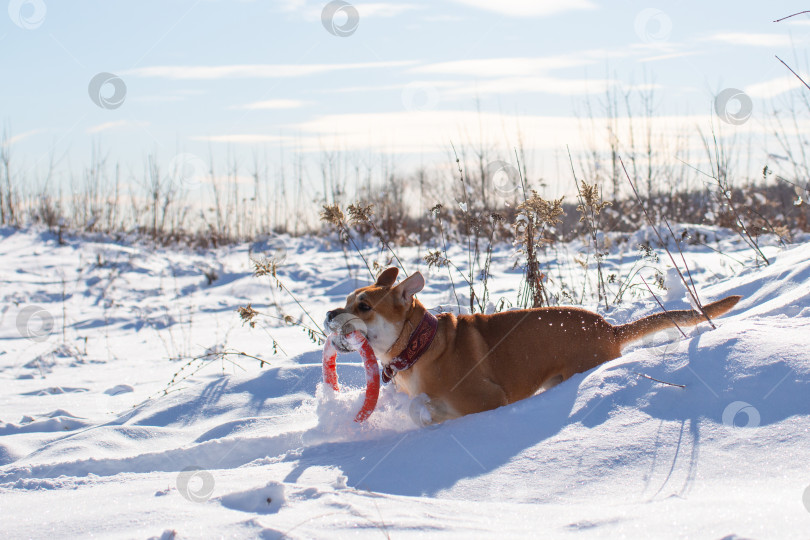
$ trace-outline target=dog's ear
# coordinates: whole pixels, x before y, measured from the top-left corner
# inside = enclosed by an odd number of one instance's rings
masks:
[[[401,299],[407,304],[410,304],[415,294],[419,292],[424,288],[425,280],[422,274],[417,271],[399,284],[396,288],[396,290],[400,295]]]
[[[379,287],[388,287],[392,286],[395,282],[399,271],[397,267],[390,267],[381,273],[377,279],[375,285]]]

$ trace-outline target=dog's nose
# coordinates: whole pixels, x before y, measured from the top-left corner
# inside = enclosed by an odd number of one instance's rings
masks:
[[[332,310],[332,311],[327,312],[326,317],[327,322],[330,322],[336,315],[336,310]]]

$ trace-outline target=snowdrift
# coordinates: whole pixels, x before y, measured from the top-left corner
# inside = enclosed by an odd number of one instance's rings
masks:
[[[169,340],[192,343],[216,335],[266,348],[267,337],[239,327],[233,303],[269,293],[247,274],[244,247],[217,252],[220,280],[207,288],[194,270],[214,259],[208,254],[142,253],[136,248],[98,242],[59,246],[30,232],[5,235],[0,243],[3,282],[21,284],[3,292],[0,431],[0,515],[8,537],[88,536],[189,538],[219,536],[276,538],[441,536],[467,538],[486,534],[561,537],[807,538],[810,530],[810,355],[806,344],[810,319],[810,245],[768,250],[774,264],[753,270],[719,265],[720,255],[695,249],[686,254],[705,300],[741,293],[743,301],[712,330],[704,323],[684,338],[667,335],[629,347],[623,357],[516,404],[434,426],[420,426],[420,402],[384,387],[375,413],[363,425],[352,421],[363,397],[364,372],[358,355],[339,356],[338,372],[344,391],[337,395],[321,384],[320,350],[295,329],[278,330],[278,343],[299,343],[286,359],[273,359],[270,367],[223,374],[216,366],[200,373],[181,389],[163,396],[158,392],[178,366],[167,361],[158,336],[182,322],[186,308],[197,313],[186,338],[178,330]],[[320,315],[356,285],[347,282],[341,255],[300,240],[288,250],[288,280],[307,291],[307,304]],[[90,338],[89,351],[63,350],[62,335],[38,342],[16,338],[15,317],[25,305],[35,303],[58,315],[65,285],[48,274],[57,268],[72,272],[66,281],[75,284],[70,331]],[[437,306],[449,297],[441,276],[429,276],[423,302]],[[619,322],[653,311],[652,303],[635,302],[606,315]],[[493,279],[503,292],[515,287],[519,275],[504,272]],[[686,307],[685,299],[671,287],[667,308]],[[97,252],[115,263],[89,268]],[[311,260],[319,260],[320,272],[306,270]],[[47,264],[31,266],[31,256]]]

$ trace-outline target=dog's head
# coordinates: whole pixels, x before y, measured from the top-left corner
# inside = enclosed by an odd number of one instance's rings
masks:
[[[358,289],[348,296],[345,307],[329,311],[326,317],[325,326],[328,331],[335,334],[334,343],[337,349],[344,353],[351,350],[344,336],[356,330],[364,334],[379,360],[386,364],[397,351],[389,352],[403,329],[405,321],[415,301],[414,295],[423,289],[425,281],[421,273],[416,272],[395,286],[398,269],[392,266],[381,273],[376,282],[372,285]]]

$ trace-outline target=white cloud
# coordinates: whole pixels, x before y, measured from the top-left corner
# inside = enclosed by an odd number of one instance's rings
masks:
[[[480,58],[432,63],[413,67],[409,71],[419,73],[459,75],[471,76],[480,78],[512,76],[517,77],[537,75],[543,75],[553,70],[574,68],[602,63],[610,59],[618,59],[637,56],[648,52],[629,48],[621,49],[589,49],[567,54],[553,56]]]
[[[269,110],[292,109],[299,108],[305,105],[307,102],[299,100],[289,99],[271,99],[273,100],[268,100],[250,103],[245,105],[233,107],[238,109],[255,110]]]
[[[229,78],[285,78],[300,77],[336,71],[403,67],[413,65],[415,61],[391,61],[387,62],[375,62],[340,64],[275,64],[230,65],[212,66],[155,66],[139,68],[123,71],[122,75],[173,79],[178,80],[205,80]]]
[[[42,129],[35,129],[17,135],[8,137],[8,139],[0,141],[3,146],[7,147],[18,142],[35,135],[46,131],[48,130]]]
[[[292,12],[301,10],[306,7],[306,0],[276,0],[277,5],[281,11]]]
[[[353,5],[357,10],[361,20],[365,17],[392,17],[397,16],[407,11],[411,11],[422,7],[413,4],[397,3],[357,3]]]
[[[718,33],[703,39],[706,41],[711,41],[731,44],[735,45],[761,47],[788,47],[792,44],[790,36],[779,34],[732,33]]]
[[[460,22],[464,20],[464,18],[458,15],[440,14],[432,14],[430,15],[425,15],[423,18],[424,21],[432,23],[456,23]]]
[[[195,136],[191,137],[191,140],[198,141],[231,143],[258,143],[277,142],[288,138],[276,135],[260,134],[226,134],[228,135],[204,136]]]
[[[697,55],[702,53],[698,51],[684,51],[682,52],[676,52],[663,54],[644,58],[640,58],[638,61],[643,63],[660,61]]]
[[[159,95],[146,95],[144,96],[137,96],[132,98],[132,101],[137,102],[177,102],[185,100],[186,97],[174,95],[176,96],[168,95],[163,96]]]
[[[510,58],[472,59],[434,63],[413,68],[409,71],[420,73],[464,75],[479,77],[494,77],[534,75],[544,73],[550,70],[586,65],[594,62],[584,56],[569,56],[526,58],[516,57]]]
[[[121,128],[140,127],[144,127],[148,125],[148,122],[133,122],[126,120],[120,120],[118,121],[108,122],[92,126],[85,131],[89,134],[93,134],[114,129]]]
[[[375,85],[346,87],[327,90],[331,93],[348,93],[394,91],[404,93],[410,90],[419,93],[434,93],[440,100],[478,95],[529,93],[540,93],[560,95],[583,95],[603,93],[608,86],[618,84],[618,82],[604,79],[571,79],[555,77],[530,76],[528,77],[503,77],[472,82],[465,80],[422,80],[412,81],[406,84]],[[637,84],[631,89],[640,89]],[[659,84],[654,88],[660,88]]]
[[[766,81],[750,85],[744,88],[744,92],[751,97],[769,99],[803,86],[800,80],[793,75],[788,75]],[[803,76],[806,81],[808,77]]]
[[[595,9],[597,5],[588,0],[568,0],[564,1],[556,0],[453,0],[457,2],[472,7],[510,16],[523,17],[538,17],[547,16],[566,11],[588,9]]]
[[[607,87],[614,85],[615,81],[602,80],[568,79],[552,77],[507,77],[490,80],[480,81],[473,84],[466,83],[448,92],[452,95],[477,95],[500,94],[529,93],[539,93],[561,95],[583,95],[603,93]]]
[[[606,149],[607,139],[584,143],[580,119],[568,116],[512,115],[487,112],[449,110],[403,111],[394,112],[327,115],[290,127],[305,137],[294,140],[305,151],[319,151],[325,149],[353,150],[366,149],[404,153],[440,152],[449,147],[449,141],[463,142],[467,133],[489,132],[498,140],[503,155],[509,155],[518,144],[515,126],[519,126],[527,147],[546,150],[563,149],[569,143],[575,153],[584,149],[582,144],[596,144],[600,150]],[[710,120],[706,115],[662,116],[652,118],[653,129],[660,133],[673,136],[694,129],[694,125],[708,125]],[[627,119],[619,118],[622,127],[628,124]],[[628,140],[629,135],[621,131],[622,140]]]
[[[404,3],[373,2],[365,3],[359,3],[351,2],[352,6],[356,9],[361,21],[366,18],[388,18],[398,16],[405,12],[424,8],[420,5]],[[304,19],[314,21],[320,19],[324,7],[327,2],[326,0],[321,1],[309,2],[305,0],[278,0],[282,11],[300,14]]]

